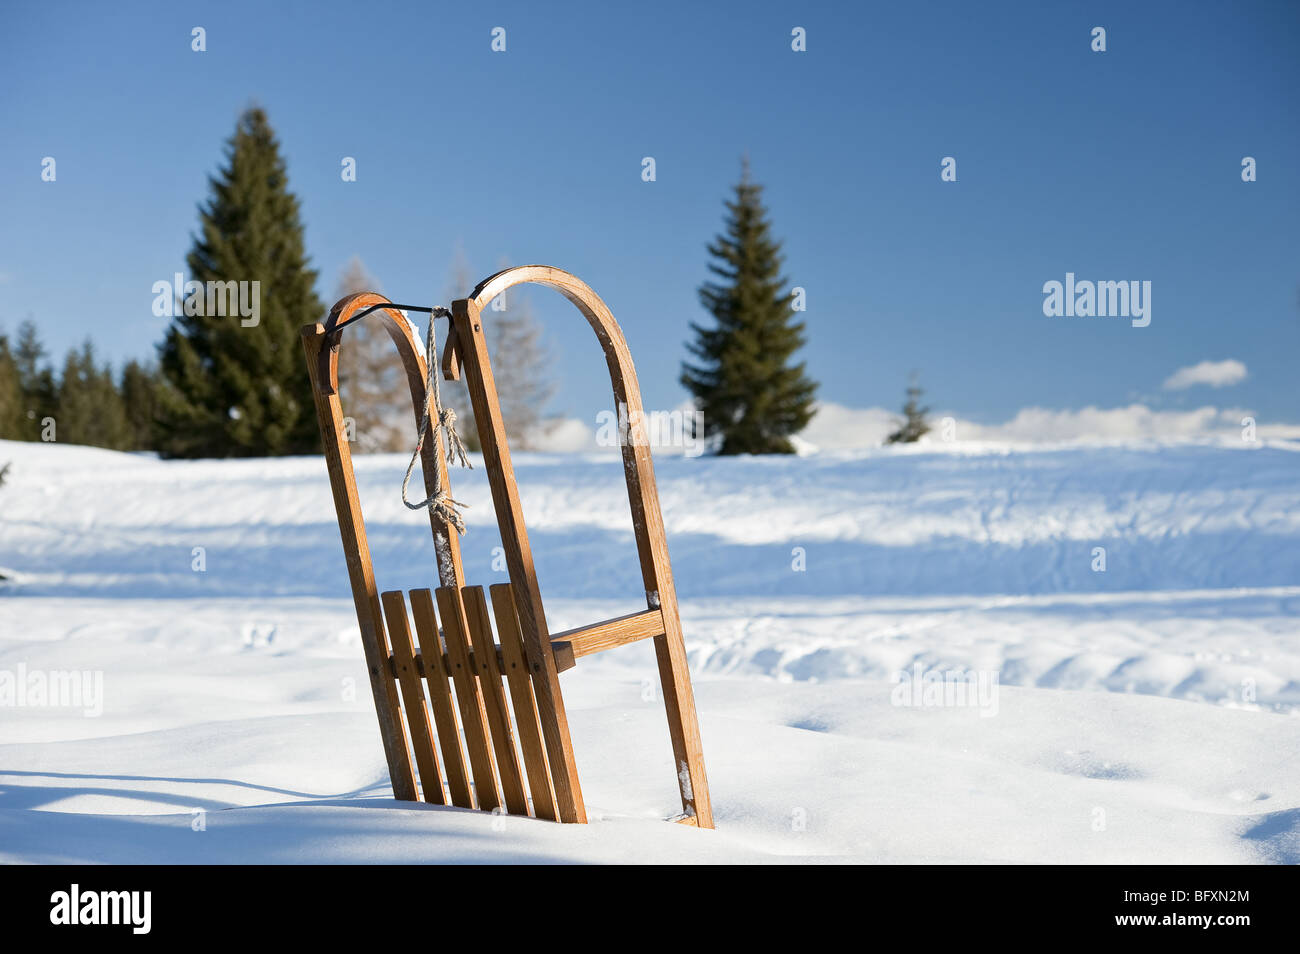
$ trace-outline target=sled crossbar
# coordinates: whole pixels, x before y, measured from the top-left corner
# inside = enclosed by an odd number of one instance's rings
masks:
[[[551,637],[551,645],[556,658],[557,669],[563,671],[575,665],[578,658],[645,639],[663,636],[665,632],[662,612],[657,609],[627,615],[584,627],[555,634]]]
[[[570,822],[587,821],[559,677],[582,657],[649,638],[653,643],[682,809],[673,821],[705,828],[714,826],[691,682],[649,446],[639,428],[625,428],[620,444],[646,609],[552,635],[548,629],[484,332],[483,308],[511,287],[530,281],[562,293],[589,322],[604,352],[620,420],[637,420],[643,412],[635,371],[623,334],[606,305],[585,283],[561,269],[533,265],[505,270],[481,282],[467,298],[453,301],[439,369],[446,379],[463,379],[469,393],[509,579],[485,589],[465,584],[459,536],[436,511],[429,512],[439,587],[380,593],[374,576],[338,388],[338,356],[347,328],[369,315],[381,320],[403,363],[416,421],[422,421],[426,405],[426,356],[404,311],[445,314],[441,308],[399,305],[368,291],[341,299],[323,322],[303,327],[302,336],[327,468],[383,746],[395,798]],[[427,493],[450,488],[441,428],[433,421],[425,432],[420,458]]]
[[[562,672],[574,667],[578,658],[645,639],[664,635],[662,613],[656,609],[616,618],[552,635],[551,642],[557,670]],[[425,676],[425,666],[422,651],[416,650],[414,664],[421,677]],[[502,648],[496,647],[497,665],[503,665]],[[389,657],[391,670],[396,673],[397,658],[393,655]],[[444,652],[441,659],[445,666],[448,662],[448,655]],[[474,650],[470,651],[471,660],[475,659]]]

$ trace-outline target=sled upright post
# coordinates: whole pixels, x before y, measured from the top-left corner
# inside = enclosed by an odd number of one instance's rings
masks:
[[[624,336],[606,305],[583,281],[560,269],[532,264],[499,272],[480,283],[468,297],[451,303],[450,331],[444,343],[440,371],[448,381],[464,377],[470,396],[510,581],[489,586],[491,605],[481,586],[465,586],[458,533],[430,512],[440,587],[379,593],[376,587],[338,393],[338,353],[345,326],[375,313],[383,321],[405,368],[418,427],[425,407],[426,362],[422,348],[402,308],[374,292],[348,296],[336,303],[324,322],[302,328],[303,343],[377,715],[395,797],[570,822],[587,821],[559,677],[584,656],[649,638],[654,642],[683,812],[674,820],[708,829],[714,827],[691,682],[649,447],[643,431],[640,389]],[[604,350],[619,416],[621,450],[647,609],[558,634],[548,630],[481,318],[485,306],[512,286],[529,282],[547,285],[567,297],[589,322]],[[420,459],[427,489],[449,486],[441,429],[431,420]]]

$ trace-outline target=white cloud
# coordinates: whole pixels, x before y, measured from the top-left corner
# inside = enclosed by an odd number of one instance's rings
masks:
[[[940,443],[944,417],[953,416],[955,442],[992,442],[1025,444],[1240,438],[1243,418],[1257,416],[1248,409],[1207,406],[1187,411],[1153,409],[1141,403],[1124,407],[1100,408],[1094,406],[1060,410],[1037,407],[1022,408],[1010,420],[995,424],[980,424],[938,411],[929,416],[933,430],[922,442]],[[799,441],[802,450],[848,450],[879,446],[896,426],[900,416],[894,411],[882,408],[851,408],[824,402]],[[1300,426],[1257,421],[1258,439],[1300,439]]]
[[[952,417],[955,443],[1047,444],[1222,439],[1241,440],[1243,417],[1257,418],[1256,435],[1258,439],[1300,440],[1300,425],[1267,422],[1248,409],[1206,406],[1191,410],[1161,410],[1137,403],[1123,407],[1105,408],[1090,406],[1076,409],[1022,408],[1007,422],[983,425],[938,410],[929,417],[933,430],[921,442],[932,445],[941,444],[944,418]],[[800,453],[859,450],[881,446],[900,421],[898,411],[880,407],[854,408],[822,401],[810,425],[793,440]],[[537,444],[539,450],[563,452],[615,450],[598,446],[592,425],[570,417]],[[682,453],[679,447],[655,446],[655,455]]]
[[[1107,409],[1090,406],[1078,409],[1055,410],[1038,407],[1023,408],[1009,421],[994,426],[959,422],[956,433],[959,439],[1034,443],[1133,440],[1166,440],[1222,436],[1240,431],[1241,421],[1249,412],[1236,409],[1222,409],[1209,406],[1187,411],[1156,410],[1141,404]]]
[[[897,412],[878,407],[870,408],[852,408],[820,401],[816,414],[808,426],[799,436],[802,442],[821,450],[843,450],[878,446],[897,428],[900,417]]]
[[[591,422],[569,417],[550,422],[548,426],[533,434],[529,443],[532,449],[544,452],[573,453],[591,452],[616,454],[620,452],[616,441],[602,443],[602,431],[614,426],[613,411],[601,409]],[[646,410],[641,428],[650,442],[654,455],[677,455],[698,456],[706,450],[705,441],[694,439],[690,422],[694,406],[688,401],[683,401],[675,408],[667,410],[657,409]]]
[[[1247,375],[1247,368],[1242,362],[1231,359],[1217,362],[1203,361],[1197,364],[1181,368],[1163,382],[1163,387],[1167,390],[1182,390],[1198,385],[1206,385],[1216,388],[1234,385],[1246,379]]]

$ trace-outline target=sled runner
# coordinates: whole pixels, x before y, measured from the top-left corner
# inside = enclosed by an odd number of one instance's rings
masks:
[[[443,431],[430,407],[426,357],[401,309],[430,312],[430,323],[441,310],[398,305],[373,292],[347,296],[335,304],[324,323],[303,327],[302,334],[330,480],[382,738],[395,797],[570,822],[587,821],[559,679],[581,657],[648,638],[654,643],[683,810],[677,821],[710,829],[713,822],[697,719],[649,446],[637,427],[623,427],[621,452],[645,592],[646,610],[561,633],[548,631],[480,315],[488,303],[514,285],[532,282],[555,288],[575,305],[595,331],[606,358],[620,421],[640,420],[642,409],[636,374],[623,334],[604,302],[582,281],[561,269],[532,265],[502,271],[481,282],[466,299],[454,300],[439,370],[447,380],[466,379],[510,580],[490,587],[490,605],[482,587],[465,585],[458,532],[431,504],[429,514],[437,557],[439,588],[379,593],[376,586],[338,394],[338,354],[347,326],[372,315],[381,320],[395,345],[408,379],[417,427],[427,418],[419,456],[429,498],[449,487]]]

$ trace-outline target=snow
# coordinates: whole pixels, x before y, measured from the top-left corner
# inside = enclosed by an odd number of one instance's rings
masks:
[[[1300,441],[1300,425],[1272,420],[1247,407],[1209,404],[1184,408],[1162,408],[1136,403],[1111,407],[1088,406],[1073,408],[1022,407],[1006,420],[995,422],[970,420],[953,411],[938,409],[931,416],[933,430],[922,443],[960,442],[968,446],[980,442],[993,443],[1008,449],[1063,444],[1094,446],[1105,443],[1218,441],[1239,446],[1252,434],[1263,440]],[[820,400],[808,428],[791,439],[798,453],[857,451],[879,447],[902,421],[897,407],[852,407]],[[602,448],[598,433],[585,420],[566,418],[549,424],[543,432],[533,435],[531,446],[540,450],[563,452],[593,451]],[[1244,365],[1231,359],[1220,362],[1204,362],[1178,370],[1165,381],[1163,389],[1185,391],[1188,387],[1226,385],[1248,377]],[[679,426],[649,435],[656,457],[699,453],[699,444],[680,440],[681,419],[695,412],[689,400],[667,413]]]
[[[207,862],[647,861],[656,862],[1300,862],[1300,546],[1300,443],[1208,441],[1095,445],[940,444],[773,459],[659,456],[656,469],[695,686],[718,830],[709,833],[663,821],[681,812],[653,654],[645,643],[584,659],[561,677],[591,826],[568,826],[391,800],[323,459],[177,462],[78,447],[0,442],[0,462],[14,462],[0,501],[0,679],[0,861]],[[515,465],[550,625],[556,632],[646,607],[617,454],[518,455]],[[433,586],[436,562],[426,516],[400,504],[403,454],[358,457],[355,464],[380,588]],[[469,583],[504,580],[486,477],[480,460],[451,478],[469,525],[462,550]],[[20,705],[3,694],[22,673],[99,675],[103,695],[96,705]],[[970,705],[927,704],[922,682],[950,673],[971,679]]]

